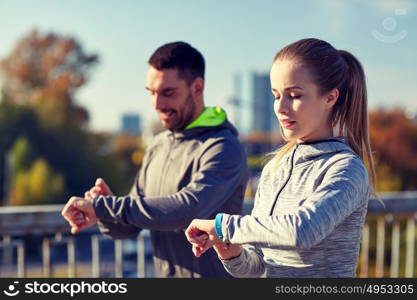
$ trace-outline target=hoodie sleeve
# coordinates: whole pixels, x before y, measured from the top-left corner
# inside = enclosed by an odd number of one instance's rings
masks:
[[[237,186],[242,185],[242,181],[246,184],[247,174],[246,162],[240,144],[226,139],[220,139],[208,147],[202,154],[199,160],[199,170],[193,174],[189,184],[176,193],[162,197],[145,197],[141,195],[132,195],[121,197],[100,196],[94,199],[94,206],[97,217],[103,222],[119,222],[141,228],[161,231],[181,229],[185,227],[195,218],[207,218],[223,205],[226,200],[235,192]]]
[[[269,216],[252,216],[224,215],[222,223],[223,241],[235,244],[251,244],[264,247],[271,247],[285,249],[308,249],[314,246],[331,234],[334,229],[356,210],[362,207],[366,207],[369,195],[369,188],[367,172],[361,160],[357,157],[337,161],[329,168],[324,177],[322,183],[304,202],[297,210],[289,212],[283,212],[277,215]]]
[[[141,232],[141,228],[132,225],[119,222],[115,220],[111,221],[107,221],[99,219],[98,223],[98,227],[101,233],[105,235],[114,239],[134,238]],[[139,171],[129,194],[134,197],[136,197],[139,195],[138,193],[141,180],[138,181],[138,177],[140,177]]]
[[[265,270],[265,266],[263,260],[263,255],[261,251],[255,247],[247,245],[244,245],[242,253],[238,256],[228,260],[224,260],[220,259],[225,269],[228,273],[234,277],[239,278],[256,278],[260,277],[264,274]]]
[[[101,233],[108,237],[116,239],[134,238],[141,232],[141,228],[136,226],[124,223],[114,220],[108,221],[99,219],[98,223],[98,227]],[[134,181],[134,183],[130,190],[129,195],[133,197],[139,197],[139,195],[143,195],[144,180],[144,176],[143,171],[148,162],[152,147],[152,146],[148,148],[144,157],[142,166],[138,172]]]

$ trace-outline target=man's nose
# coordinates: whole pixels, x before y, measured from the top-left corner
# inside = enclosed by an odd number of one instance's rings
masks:
[[[152,96],[153,100],[152,98],[153,105],[155,109],[162,109],[166,107],[166,103],[161,95],[155,94],[156,95]]]

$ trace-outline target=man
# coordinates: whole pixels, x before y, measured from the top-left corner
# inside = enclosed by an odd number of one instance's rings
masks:
[[[73,234],[98,222],[102,232],[114,238],[127,238],[136,236],[141,229],[150,229],[154,253],[155,269],[158,277],[228,277],[214,250],[206,256],[196,259],[183,231],[194,218],[212,218],[219,212],[234,214],[240,213],[248,174],[245,153],[237,138],[237,131],[227,120],[225,112],[220,107],[205,107],[203,98],[205,65],[203,56],[195,49],[185,42],[174,42],[162,46],[156,50],[150,58],[146,89],[150,91],[152,104],[166,130],[155,137],[146,154],[129,196],[115,197],[102,179],[98,179],[95,186],[85,194],[85,198],[72,197],[61,214],[70,222]]]

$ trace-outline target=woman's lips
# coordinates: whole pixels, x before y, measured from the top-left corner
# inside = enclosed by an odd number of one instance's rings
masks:
[[[288,128],[287,129],[292,127],[296,122],[297,121],[285,120],[280,120],[281,124],[284,128]]]

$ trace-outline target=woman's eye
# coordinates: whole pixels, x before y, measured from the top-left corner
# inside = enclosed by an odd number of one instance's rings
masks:
[[[302,97],[302,95],[291,95],[289,96],[293,99],[298,99]]]

